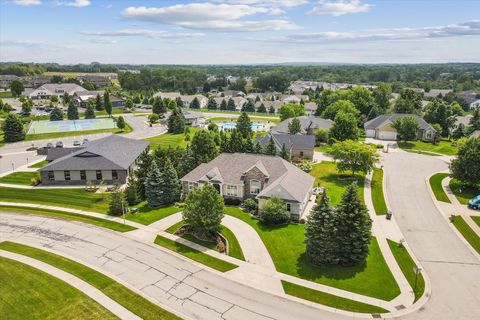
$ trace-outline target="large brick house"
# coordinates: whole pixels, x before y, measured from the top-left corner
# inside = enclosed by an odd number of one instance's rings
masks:
[[[287,211],[289,211],[293,220],[298,220],[302,214],[310,198],[314,182],[314,178],[290,163],[278,157],[254,154],[236,153],[231,154],[223,153],[213,160],[200,165],[181,179],[184,197],[191,190],[207,183],[211,183],[224,198],[242,201],[248,198],[257,199],[260,212],[266,200],[274,196],[278,196],[285,201]]]

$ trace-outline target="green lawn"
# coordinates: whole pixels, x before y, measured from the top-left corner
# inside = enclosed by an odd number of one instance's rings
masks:
[[[131,231],[137,228],[120,223],[103,219],[67,212],[62,211],[50,210],[38,208],[29,208],[13,206],[0,206],[0,212],[10,212],[22,214],[26,214],[46,216],[50,217],[82,222],[85,223],[90,224],[120,232],[126,232]]]
[[[480,216],[471,216],[471,217],[476,224],[480,227]]]
[[[175,134],[167,133],[146,139],[143,140],[150,142],[150,147],[153,149],[161,147],[164,148],[170,146],[174,148],[177,147],[185,147],[190,142],[185,140],[185,134]],[[194,128],[190,128],[190,139],[192,139],[196,131],[201,129]]]
[[[13,96],[11,92],[9,91],[0,91],[0,99],[8,98],[12,98]]]
[[[445,155],[455,155],[458,151],[458,147],[452,146],[452,142],[443,140],[439,142],[439,143],[435,145],[433,143],[417,140],[419,141],[400,142],[398,143],[399,147],[405,150],[416,150],[425,151],[427,155],[429,151],[430,152],[437,153]]]
[[[316,266],[310,263],[305,253],[305,224],[292,224],[280,226],[267,226],[247,213],[238,208],[232,207],[226,207],[226,213],[240,219],[249,224],[257,231],[269,252],[276,267],[277,271],[281,272],[326,285],[361,294],[385,300],[390,300],[400,294],[400,290],[382,255],[377,243],[374,238],[370,245],[370,254],[365,263],[357,266],[348,267],[334,266]]]
[[[371,185],[372,200],[376,215],[384,215],[388,211],[383,191],[383,170],[379,168],[374,168],[373,173]]]
[[[280,122],[280,118],[265,118],[261,117],[249,116],[250,120],[253,122],[260,123],[264,123],[271,122],[277,124]],[[211,122],[217,123],[226,122],[236,122],[237,118],[227,117],[214,117],[210,118],[206,118]]]
[[[238,267],[235,265],[223,260],[214,257],[189,247],[169,239],[161,236],[157,236],[155,240],[155,244],[159,245],[189,258],[200,263],[222,272],[228,271]]]
[[[442,202],[451,203],[449,199],[442,186],[442,181],[450,174],[446,173],[436,173],[430,177],[429,182],[432,190],[437,200]]]
[[[12,184],[25,185],[31,185],[31,179],[40,176],[38,172],[14,172],[6,176],[0,178],[0,183]]]
[[[0,257],[0,319],[61,319],[68,315],[68,319],[118,319],[116,316],[82,292],[59,279],[44,272],[30,266],[8,258]]]
[[[228,255],[235,258],[245,261],[244,255],[239,243],[233,232],[226,227],[222,225],[221,228],[220,233],[227,239],[229,247],[229,251]],[[181,237],[188,240],[206,247],[213,250],[217,250],[216,243],[207,241],[201,240],[189,234],[182,234]],[[166,229],[166,232],[173,234],[180,228],[185,224],[181,221]]]
[[[470,187],[463,187],[461,183],[457,180],[455,179],[451,179],[449,186],[452,191],[460,203],[464,205],[467,205],[469,200],[474,198],[475,197],[480,194],[480,190]]]
[[[480,236],[476,234],[474,230],[473,230],[461,216],[455,216],[453,223],[454,225],[457,229],[472,247],[480,254]]]
[[[405,247],[401,246],[401,247],[395,242],[389,239],[388,241],[389,246],[399,266],[403,273],[413,290],[415,287],[415,275],[414,268],[416,265],[412,258],[409,254]],[[425,288],[425,282],[422,274],[420,272],[417,279],[417,288],[415,292],[415,302],[423,295]]]
[[[226,114],[235,115],[239,115],[243,112],[237,111],[233,111],[213,110],[209,110],[205,108],[201,109],[200,109],[181,108],[188,111],[192,111],[205,113],[214,114]],[[273,114],[267,113],[257,113],[247,112],[248,115],[252,117],[257,116],[259,116],[271,118],[279,118]]]
[[[91,134],[108,133],[123,134],[131,132],[133,130],[130,125],[126,122],[126,127],[123,131],[117,128],[109,129],[87,130],[80,131],[58,132],[49,133],[35,134],[27,134],[25,140],[27,141],[47,139],[62,138],[66,137],[79,136],[87,135]]]
[[[334,162],[323,161],[320,163],[312,165],[312,169],[309,174],[315,177],[315,181],[314,185],[317,186],[318,184],[326,189],[332,205],[338,205],[340,202],[342,194],[346,191],[347,188],[353,181],[348,174],[341,174],[337,172],[336,165]],[[363,192],[364,194],[364,176],[357,173],[355,177],[358,185],[358,191],[360,199],[364,202]]]
[[[113,300],[140,317],[144,319],[180,319],[180,318],[149,301],[117,282],[101,273],[79,263],[61,256],[39,249],[17,243],[9,242],[1,242],[0,249],[24,255],[44,262],[71,274],[90,284],[98,289]],[[61,318],[68,314],[68,318],[72,317],[76,314],[65,313],[58,318]],[[37,280],[31,280],[28,285],[32,285]],[[48,319],[53,319],[57,317],[48,317]],[[29,317],[29,319],[33,319],[37,317]],[[100,318],[93,317],[96,319],[102,319]],[[29,297],[22,297],[24,299]]]
[[[134,214],[129,213],[125,215],[126,219],[137,222],[142,224],[147,225],[164,218],[168,216],[181,211],[181,208],[175,207],[176,206],[171,206],[153,209],[149,208],[147,202],[145,201],[133,207],[138,208],[138,213]]]
[[[320,145],[315,147],[315,149],[314,149],[316,152],[329,153],[331,149],[331,146],[328,144],[322,144]]]
[[[47,160],[43,160],[43,161],[38,162],[32,165],[28,166],[30,168],[40,168],[46,165],[47,163],[48,165],[48,161]]]
[[[388,313],[389,311],[379,307],[359,302],[327,293],[319,291],[282,280],[282,285],[286,294],[334,308],[352,312],[365,313]]]

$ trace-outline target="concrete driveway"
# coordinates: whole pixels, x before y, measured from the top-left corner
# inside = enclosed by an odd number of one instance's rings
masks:
[[[447,221],[437,209],[430,195],[425,179],[435,172],[447,170],[448,166],[444,159],[440,157],[421,155],[401,151],[385,154],[383,163],[386,174],[386,189],[391,208],[398,224],[407,242],[422,265],[431,281],[432,295],[429,302],[416,313],[404,317],[404,319],[443,319],[447,320],[456,319],[480,319],[480,262],[450,228]]]

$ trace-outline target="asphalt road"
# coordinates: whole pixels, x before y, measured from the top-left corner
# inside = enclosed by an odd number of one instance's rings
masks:
[[[433,173],[447,169],[448,165],[438,157],[422,155],[404,152],[393,152],[383,156],[387,179],[386,189],[388,198],[397,222],[407,242],[422,265],[431,281],[432,293],[430,300],[417,312],[403,318],[427,320],[480,319],[480,262],[450,228],[447,221],[437,209],[430,195],[425,179]]]

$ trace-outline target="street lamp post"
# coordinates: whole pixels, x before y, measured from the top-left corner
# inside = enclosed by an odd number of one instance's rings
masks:
[[[415,274],[415,279],[414,290],[414,294],[417,290],[417,285],[418,275],[421,271],[422,269],[416,265],[413,268],[413,270]]]

